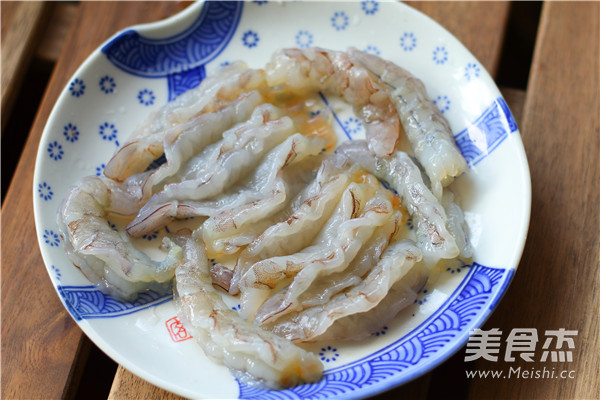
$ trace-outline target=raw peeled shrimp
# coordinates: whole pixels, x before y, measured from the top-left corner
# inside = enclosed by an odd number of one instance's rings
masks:
[[[251,242],[269,226],[279,219],[277,214],[285,208],[296,194],[294,188],[298,182],[306,181],[306,177],[312,175],[316,164],[320,162],[320,158],[315,157],[322,151],[325,141],[317,137],[310,138],[297,133],[287,139],[271,151],[257,168],[249,182],[248,186],[260,191],[255,200],[238,206],[231,207],[210,217],[203,225],[203,239],[207,245],[207,249],[213,253],[232,254]]]
[[[308,246],[324,225],[328,217],[333,211],[350,181],[353,170],[345,158],[341,157],[325,158],[315,178],[292,203],[290,215],[282,221],[267,228],[247,246],[238,258],[233,277],[228,290],[233,294],[238,293],[238,284],[240,279],[253,264],[263,259],[295,253]]]
[[[289,193],[289,187],[294,186],[292,180],[304,180],[301,175],[312,175],[312,168],[303,165],[304,160],[319,153],[322,148],[323,140],[319,138],[309,138],[299,134],[294,134],[269,152],[249,178],[247,184],[234,187],[216,199],[212,199],[204,201],[171,201],[151,210],[147,215],[138,214],[140,227],[131,223],[130,227],[141,230],[153,231],[158,226],[163,226],[174,218],[181,219],[191,217],[206,216],[210,218],[205,222],[207,231],[205,234],[216,239],[224,239],[228,237],[241,236],[246,226],[257,219],[256,215],[265,216],[277,212],[281,204],[293,195]],[[297,174],[286,174],[286,166],[292,164]],[[254,238],[242,240],[245,244]],[[226,239],[220,245],[227,246]],[[211,249],[216,244],[207,244]],[[236,250],[232,247],[228,252]]]
[[[446,225],[449,231],[454,238],[460,251],[459,256],[464,259],[472,258],[473,254],[473,250],[468,239],[468,227],[464,218],[464,213],[461,207],[456,203],[454,195],[450,190],[445,190],[442,199],[442,204],[446,212],[448,220]]]
[[[148,177],[144,180],[142,189],[146,202],[153,193],[155,187],[168,178],[177,174],[182,166],[186,164],[190,159],[209,145],[220,139],[224,132],[236,124],[246,121],[257,107],[264,102],[263,96],[257,91],[252,91],[248,93],[243,93],[235,100],[216,112],[202,114],[185,123],[174,126],[167,131],[163,140],[165,158],[166,162],[150,173]]]
[[[423,288],[428,278],[427,269],[421,262],[412,268],[407,274],[393,285],[383,299],[373,308],[365,312],[354,313],[338,319],[321,335],[312,337],[310,341],[349,340],[361,340],[374,333],[381,330],[385,326],[389,324],[392,320],[400,311],[414,303],[420,290]]]
[[[135,284],[139,282],[167,282],[173,278],[175,269],[182,259],[182,249],[165,237],[163,244],[169,249],[165,259],[159,262],[151,259],[144,253],[135,248],[125,233],[112,229],[106,218],[107,213],[113,210],[120,211],[128,201],[128,194],[113,181],[95,176],[88,176],[70,189],[64,202],[59,210],[57,220],[66,248],[74,263],[91,279],[102,287],[118,297],[129,299],[133,298],[143,285]]]
[[[391,219],[382,226],[378,228],[360,250],[349,265],[342,271],[330,274],[312,282],[309,288],[299,295],[297,300],[300,310],[324,304],[337,294],[362,282],[363,277],[379,260],[384,250],[399,231],[402,220],[402,215],[401,211],[396,211]],[[259,324],[267,321],[267,317],[283,304],[288,293],[287,287],[269,298],[257,311],[254,321]],[[274,322],[274,318],[267,322]]]
[[[285,294],[276,301],[271,301],[273,297],[266,301],[261,308],[261,315],[255,316],[255,321],[260,324],[274,321],[291,312],[297,311],[303,307],[300,297],[310,288],[314,282],[326,279],[332,274],[344,271],[376,230],[387,224],[394,214],[392,202],[393,194],[388,190],[382,187],[373,197],[368,200],[359,216],[342,223],[336,231],[330,247],[337,254],[332,259],[310,263],[297,273],[293,280],[285,290]]]
[[[289,340],[296,342],[311,341],[323,334],[337,321],[353,314],[364,313],[374,308],[381,302],[396,283],[406,277],[412,282],[413,275],[409,273],[422,258],[421,252],[411,240],[401,240],[391,244],[384,252],[380,260],[369,272],[359,284],[334,296],[325,304],[309,308],[283,316],[272,324],[265,324],[262,326]],[[418,279],[422,287],[423,279]],[[414,284],[409,286],[414,289]]]
[[[388,95],[378,84],[374,82],[365,68],[354,63],[347,53],[317,48],[306,49],[284,49],[276,52],[265,68],[268,85],[286,84],[290,89],[301,93],[322,91],[326,93],[330,93],[341,97],[354,107],[356,113],[363,121],[369,146],[379,155],[387,155],[393,152],[399,137],[400,125],[398,114]]]
[[[198,87],[186,92],[164,106],[158,111],[150,115],[148,119],[134,132],[129,140],[120,147],[107,164],[104,171],[106,176],[120,182],[124,181],[131,175],[142,172],[156,159],[162,155],[165,149],[165,137],[172,143],[183,131],[176,126],[186,123],[196,116],[217,111],[222,108],[242,94],[265,86],[264,73],[260,70],[248,69],[245,63],[237,62],[223,69],[213,76],[205,78]]]
[[[151,198],[142,208],[136,217],[126,228],[127,232],[133,236],[139,236],[155,230],[176,214],[167,214],[166,211],[174,211],[167,206],[174,202],[197,201],[209,198],[223,192],[226,188],[231,186],[249,170],[258,164],[265,153],[294,133],[294,126],[292,121],[288,116],[279,118],[281,111],[270,104],[263,104],[256,109],[249,120],[225,132],[222,140],[208,147],[188,163],[187,170],[182,173],[182,181],[165,185],[163,190],[155,194]]]
[[[427,95],[423,83],[407,71],[392,63],[350,47],[347,53],[316,48],[307,49],[286,49],[276,52],[266,68],[267,82],[271,85],[286,84],[293,90],[306,92],[321,91],[341,96],[354,107],[357,114],[364,122],[367,140],[371,150],[378,156],[390,155],[394,151],[399,135],[399,123],[401,123],[417,158],[423,166],[431,182],[433,193],[441,200],[442,188],[467,169],[467,165],[456,145],[448,123]]]
[[[449,259],[457,257],[460,252],[455,239],[447,227],[448,219],[444,209],[437,198],[432,193],[423,181],[419,168],[405,152],[395,151],[393,155],[385,157],[375,156],[368,148],[366,142],[358,140],[344,143],[338,147],[337,152],[345,155],[363,168],[386,182],[396,191],[415,222],[417,239],[417,244],[426,256],[434,262],[440,258]]]
[[[188,238],[184,243],[185,262],[177,268],[175,299],[180,317],[185,326],[200,345],[208,357],[221,363],[240,374],[249,376],[272,388],[279,389],[303,383],[317,382],[321,377],[323,366],[316,356],[296,346],[290,342],[241,318],[238,313],[226,305],[221,296],[213,287],[209,272],[208,261],[202,244],[197,242],[198,238]]]
[[[380,186],[379,182],[374,179],[362,184],[352,182],[345,190],[339,203],[312,245],[297,253],[261,260],[253,265],[240,277],[238,285],[242,294],[240,302],[242,315],[249,318],[253,316],[260,305],[283,283],[293,278],[300,271],[313,264],[317,267],[327,267],[334,269],[351,261],[346,258],[345,249],[337,243],[338,230],[342,227],[344,223],[358,217],[367,201]]]
[[[350,58],[353,62],[363,66],[388,93],[394,104],[415,155],[425,170],[431,182],[432,192],[441,200],[443,186],[447,186],[456,177],[463,173],[467,168],[466,162],[456,145],[453,135],[448,123],[436,106],[428,97],[423,83],[407,71],[400,67],[373,54],[367,54],[351,47],[348,52]]]

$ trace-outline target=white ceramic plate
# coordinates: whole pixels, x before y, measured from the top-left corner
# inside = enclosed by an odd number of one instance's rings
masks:
[[[372,395],[409,381],[439,365],[466,342],[470,330],[481,326],[505,291],[517,267],[525,241],[530,212],[530,176],[517,126],[496,85],[481,65],[452,35],[426,16],[402,4],[371,1],[318,3],[256,1],[195,4],[168,20],[132,28],[115,35],[86,60],[63,91],[47,123],[38,152],[34,182],[34,210],[40,248],[51,279],[63,303],[85,333],[114,360],[137,375],[161,387],[187,397],[202,398],[357,398]],[[120,303],[98,292],[67,259],[57,234],[55,214],[68,186],[85,175],[102,173],[103,164],[140,121],[173,97],[198,84],[202,77],[224,63],[242,58],[253,67],[262,67],[277,48],[317,46],[342,50],[350,46],[382,55],[416,74],[426,85],[429,94],[450,122],[458,144],[471,168],[452,185],[461,198],[475,252],[473,265],[454,265],[443,271],[434,284],[428,284],[419,295],[417,301],[380,332],[359,343],[321,343],[312,347],[325,364],[325,375],[319,383],[268,393],[242,385],[225,368],[210,362],[180,326],[170,297],[149,294],[132,303]],[[349,110],[338,110],[336,128],[341,136],[359,137],[363,131]],[[160,232],[137,241],[141,247],[157,247]]]

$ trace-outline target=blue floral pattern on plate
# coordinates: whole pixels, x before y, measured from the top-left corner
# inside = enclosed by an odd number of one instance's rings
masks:
[[[323,361],[327,363],[335,361],[340,357],[340,355],[337,349],[338,348],[333,347],[329,345],[330,346],[322,347],[318,355],[321,361]]]
[[[113,93],[116,87],[116,84],[113,77],[106,75],[100,79],[99,84],[100,90],[106,94],[108,94]]]
[[[445,46],[437,46],[433,52],[433,56],[432,58],[435,63],[436,64],[441,65],[445,64],[448,60],[449,53]]]
[[[433,102],[438,108],[442,114],[450,110],[450,106],[451,102],[448,97],[447,95],[438,95],[433,101]]]
[[[349,22],[349,19],[347,15],[344,11],[336,11],[331,18],[331,24],[333,28],[337,31],[345,30],[348,26]]]
[[[296,34],[295,38],[297,46],[301,48],[306,48],[310,47],[313,43],[313,36],[309,31],[305,30],[301,30]]]
[[[346,119],[343,123],[345,131],[352,136],[356,135],[357,134],[361,131],[363,127],[362,122],[358,119],[354,117],[349,117],[351,118]]]
[[[57,141],[53,141],[48,145],[47,150],[48,153],[51,159],[55,161],[61,160],[64,154],[63,148],[61,144],[60,145]]]
[[[146,89],[144,89],[138,92],[137,98],[140,104],[147,106],[153,105],[156,98],[152,90]]]
[[[38,192],[41,198],[45,201],[53,200],[52,199],[52,198],[54,194],[50,185],[49,185],[44,181],[38,185]]]
[[[242,41],[245,47],[252,48],[257,46],[260,40],[259,36],[256,32],[252,30],[249,30],[244,33],[242,37]]]
[[[472,63],[468,63],[466,67],[465,66],[465,71],[464,75],[467,80],[470,81],[475,78],[479,77],[481,70],[479,66],[476,65],[478,64]]]
[[[118,143],[117,137],[118,131],[113,123],[105,122],[99,126],[99,130],[98,132],[102,139],[106,141],[114,141],[117,146],[119,146],[119,141]]]
[[[78,140],[80,132],[78,130],[76,126],[69,122],[63,129],[63,133],[67,141],[72,142],[74,142]]]
[[[377,46],[373,45],[368,45],[362,50],[366,53],[377,55],[381,55],[381,52]]]
[[[417,44],[417,39],[414,33],[412,32],[404,32],[400,38],[400,47],[405,51],[412,51],[416,48]]]
[[[361,1],[361,8],[366,15],[373,15],[378,11],[379,7],[379,5],[377,1],[371,0]]]
[[[72,96],[77,97],[83,96],[85,92],[86,87],[84,82],[82,79],[76,78],[70,83],[69,90]]]
[[[51,230],[46,229],[45,231],[44,229],[43,239],[45,243],[51,247],[58,247],[60,243],[60,239],[58,234]]]

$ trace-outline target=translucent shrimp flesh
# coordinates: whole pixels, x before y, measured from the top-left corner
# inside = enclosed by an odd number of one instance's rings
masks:
[[[253,264],[263,259],[295,253],[308,246],[315,238],[337,205],[344,191],[350,182],[353,169],[348,161],[343,157],[330,157],[323,160],[316,177],[297,197],[292,203],[290,212],[280,221],[267,228],[249,244],[239,256],[235,268],[235,272],[228,288],[229,292],[233,294],[238,293],[238,284],[240,279]]]
[[[235,253],[238,247],[254,239],[261,231],[257,231],[255,222],[276,213],[289,202],[295,193],[296,183],[308,180],[313,173],[314,162],[322,149],[323,140],[319,138],[309,138],[299,134],[294,134],[269,152],[248,178],[244,184],[235,186],[215,199],[203,201],[172,201],[154,209],[147,215],[140,219],[142,227],[135,229],[144,229],[150,231],[164,225],[175,218],[180,219],[194,217],[210,217],[204,222],[206,239],[211,238],[215,240],[207,243],[207,246],[212,253]],[[257,224],[264,227],[267,219]],[[293,168],[287,167],[293,164]],[[129,226],[133,226],[133,221]]]
[[[209,250],[214,254],[231,254],[250,243],[267,228],[279,220],[279,214],[291,201],[297,193],[296,183],[306,181],[308,177],[313,175],[314,167],[320,163],[320,158],[316,157],[322,151],[325,141],[317,137],[310,138],[298,133],[293,135],[266,155],[263,161],[252,174],[247,187],[251,187],[257,192],[253,201],[231,207],[212,216],[203,224],[203,238]]]
[[[180,169],[193,157],[209,145],[222,138],[223,133],[235,125],[247,120],[258,106],[264,102],[263,96],[257,91],[252,91],[247,93],[242,93],[238,98],[219,110],[212,113],[205,113],[187,122],[174,126],[167,131],[163,140],[165,162],[156,169],[151,171],[148,177],[144,179],[142,189],[144,198],[146,202],[154,192],[156,187],[169,178],[179,173]]]
[[[309,48],[278,50],[263,70],[251,69],[243,62],[234,62],[149,116],[106,164],[105,177],[87,176],[70,189],[57,217],[66,252],[75,265],[104,292],[119,299],[133,301],[140,292],[153,289],[166,294],[174,286],[174,299],[182,322],[210,358],[227,366],[240,381],[278,389],[321,380],[324,368],[318,358],[293,343],[327,340],[360,340],[383,326],[414,301],[439,259],[469,258],[473,255],[463,214],[447,184],[466,170],[466,163],[456,145],[448,123],[430,100],[421,81],[393,63],[352,48],[342,51]],[[319,110],[321,94],[339,97],[351,106],[365,128],[366,140],[353,140],[337,146],[332,124],[335,111]],[[134,247],[131,239],[164,228],[167,233],[160,248],[167,254],[158,262]],[[124,231],[112,228],[108,221],[114,213],[126,217],[129,223]],[[225,304],[219,286],[229,295],[239,295],[240,313]],[[404,152],[406,142],[399,143],[403,131],[413,151]],[[178,231],[177,225],[194,225],[194,231]],[[407,227],[407,218],[412,217],[414,229]],[[170,222],[190,218],[194,221]]]
[[[179,126],[202,114],[218,111],[243,93],[264,87],[265,83],[263,71],[248,69],[245,63],[237,62],[221,70],[213,76],[207,78],[196,88],[188,91],[165,105],[158,111],[150,115],[144,123],[134,132],[129,140],[120,147],[107,164],[104,171],[106,176],[117,181],[122,182],[130,176],[144,171],[152,162],[163,154],[165,149],[165,137],[172,143],[180,133],[185,132]]]
[[[180,247],[167,238],[164,239],[164,245],[168,251],[167,257],[160,262],[152,260],[144,253],[135,248],[126,234],[111,227],[106,217],[109,211],[119,209],[120,205],[127,202],[127,193],[120,190],[119,185],[113,181],[95,176],[88,176],[70,189],[58,213],[57,220],[68,254],[85,275],[105,290],[119,298],[132,299],[142,287],[149,287],[138,282],[168,282],[173,278],[175,269],[180,263],[183,255]]]
[[[277,287],[292,279],[302,270],[312,265],[333,270],[347,264],[355,253],[351,255],[355,249],[360,247],[359,240],[354,243],[350,240],[355,237],[350,236],[348,241],[354,244],[349,249],[343,247],[349,243],[337,243],[339,229],[341,229],[344,223],[359,217],[368,199],[372,197],[380,186],[377,180],[359,184],[352,182],[344,192],[338,205],[312,244],[299,252],[293,254],[265,259],[253,264],[243,275],[239,281],[239,288],[241,292],[241,298],[240,302],[242,315],[248,318],[252,317],[258,308],[269,296],[275,292]],[[375,225],[382,222],[377,219]],[[354,232],[350,229],[349,235]],[[371,230],[366,229],[366,234]]]
[[[363,277],[380,259],[383,252],[399,231],[403,220],[402,212],[396,210],[391,219],[382,226],[378,228],[360,250],[345,270],[323,276],[311,282],[309,287],[296,298],[296,312],[308,308],[325,304],[335,295],[362,282]],[[257,312],[254,319],[255,323],[261,324],[267,322],[272,323],[277,319],[268,317],[280,309],[282,304],[285,304],[286,298],[289,294],[288,288],[286,287],[266,300]]]
[[[424,287],[428,279],[428,270],[422,263],[418,263],[402,278],[393,284],[383,299],[373,308],[365,312],[361,312],[350,314],[335,320],[326,330],[326,331],[318,336],[314,336],[309,340],[314,341],[345,340],[362,340],[376,332],[381,331],[385,326],[389,325],[399,312],[414,303],[420,290]]]
[[[305,309],[296,313],[291,313],[281,317],[272,324],[263,324],[264,327],[283,337],[295,342],[310,341],[325,333],[336,321],[353,314],[368,312],[381,302],[396,283],[409,274],[417,262],[421,261],[422,257],[421,252],[411,240],[401,240],[393,243],[386,249],[378,263],[373,267],[359,284],[334,296],[325,304]]]
[[[378,157],[371,152],[364,141],[353,141],[344,143],[338,147],[337,152],[346,156],[377,177],[385,181],[396,191],[415,222],[417,239],[417,243],[430,260],[449,259],[457,257],[460,251],[455,239],[447,227],[448,219],[444,208],[432,193],[424,182],[419,168],[406,153],[397,150],[390,156]]]
[[[335,238],[331,240],[330,248],[336,253],[331,259],[314,261],[303,268],[296,274],[293,280],[285,290],[283,297],[277,301],[271,301],[272,297],[262,306],[260,315],[255,316],[254,320],[260,324],[270,321],[274,321],[288,313],[300,310],[303,306],[300,297],[311,288],[314,282],[327,279],[329,275],[344,271],[376,230],[385,225],[394,215],[392,200],[393,194],[388,190],[382,187],[373,197],[368,200],[360,214],[357,217],[341,223],[335,233]]]
[[[208,147],[188,163],[180,181],[165,185],[163,190],[153,195],[126,229],[131,236],[139,236],[155,230],[162,225],[156,225],[165,221],[158,216],[166,216],[167,206],[175,201],[182,202],[187,200],[196,201],[210,198],[219,194],[237,182],[241,177],[254,168],[268,151],[294,133],[295,129],[292,120],[286,116],[279,118],[280,110],[269,104],[263,104],[256,109],[249,120],[225,132],[222,140]]]
[[[396,108],[402,124],[416,157],[425,170],[431,182],[432,192],[441,200],[443,186],[447,186],[456,177],[463,173],[467,168],[466,162],[455,143],[453,134],[447,121],[435,105],[428,97],[423,83],[417,78],[404,69],[375,55],[365,53],[351,47],[348,52],[350,59],[355,63],[364,67],[374,79],[390,96]]]
[[[396,65],[377,56],[351,48],[346,52],[333,51],[316,48],[307,49],[284,49],[275,53],[271,61],[266,67],[267,82],[271,85],[286,84],[293,90],[308,92],[313,91],[322,91],[340,96],[355,108],[355,112],[362,120],[365,126],[367,141],[371,150],[378,156],[390,155],[394,150],[399,137],[401,123],[414,152],[430,179],[433,193],[441,200],[442,188],[467,169],[467,165],[456,145],[448,123],[433,103],[428,97],[423,83],[407,71]]]
[[[321,91],[341,97],[354,107],[356,113],[363,121],[369,146],[379,155],[387,155],[393,152],[399,137],[400,129],[400,121],[396,110],[388,95],[371,77],[364,67],[353,62],[347,53],[317,48],[285,49],[276,52],[266,67],[266,78],[269,85],[279,85],[284,84],[292,90],[301,93],[307,93]]]
[[[239,376],[249,376],[255,381],[272,388],[279,389],[303,383],[317,382],[322,376],[323,366],[315,355],[300,348],[283,338],[242,319],[237,312],[228,307],[214,287],[209,272],[208,261],[202,244],[191,238],[184,241],[185,261],[176,269],[176,288],[175,299],[181,320],[208,357],[227,366]]]

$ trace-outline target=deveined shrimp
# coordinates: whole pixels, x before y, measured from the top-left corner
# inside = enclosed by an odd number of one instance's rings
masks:
[[[402,211],[396,211],[391,219],[383,226],[378,228],[359,251],[347,268],[341,271],[322,277],[312,282],[310,286],[298,297],[299,309],[304,309],[327,303],[332,297],[343,291],[360,284],[364,275],[379,261],[384,250],[399,231],[402,218]],[[287,287],[269,298],[257,311],[254,321],[259,324],[265,321],[272,323],[275,319],[267,320],[268,315],[285,303],[285,298],[289,292]]]
[[[363,66],[369,73],[389,94],[394,104],[415,155],[425,170],[431,182],[432,192],[441,200],[443,186],[447,186],[456,177],[463,173],[467,168],[466,162],[456,144],[451,130],[447,121],[432,101],[428,98],[423,83],[407,71],[393,63],[371,54],[367,54],[351,47],[348,52],[350,59],[355,63]]]
[[[353,106],[357,114],[364,121],[367,141],[371,150],[378,156],[390,155],[394,150],[399,137],[400,121],[417,158],[425,169],[430,180],[433,193],[441,200],[442,188],[467,169],[467,165],[456,145],[448,123],[433,103],[427,96],[422,82],[405,70],[376,56],[351,48],[346,53],[315,48],[308,49],[286,49],[276,52],[266,68],[267,81],[270,85],[287,84],[292,90],[308,92],[322,91],[340,96]]]
[[[285,49],[276,52],[266,67],[267,81],[269,85],[275,85],[286,84],[291,90],[301,93],[321,91],[333,94],[341,97],[354,107],[356,113],[363,121],[369,146],[377,155],[387,155],[393,152],[399,137],[400,124],[397,112],[387,93],[374,81],[364,67],[353,62],[347,53],[316,48],[306,49]]]
[[[106,217],[109,211],[122,209],[122,204],[127,203],[127,193],[115,182],[95,176],[88,176],[70,189],[57,217],[58,223],[65,246],[72,260],[91,280],[117,297],[131,299],[144,287],[137,282],[168,282],[173,278],[175,268],[182,260],[182,249],[165,237],[164,244],[169,252],[163,261],[155,261],[134,247],[126,234],[111,227]]]
[[[183,176],[189,178],[175,183],[168,184],[142,207],[135,219],[126,228],[128,233],[133,236],[139,236],[155,230],[176,217],[186,217],[204,215],[202,211],[195,213],[193,208],[200,209],[193,203],[221,194],[243,176],[259,164],[264,155],[294,133],[294,125],[289,117],[279,118],[278,109],[269,104],[263,104],[257,108],[250,119],[244,123],[236,126],[223,134],[223,139],[207,148],[188,163]]]
[[[433,263],[441,258],[448,259],[457,257],[460,252],[455,239],[447,227],[448,220],[444,208],[432,193],[424,182],[419,168],[406,153],[397,150],[391,156],[379,157],[371,152],[364,141],[357,140],[345,143],[338,147],[337,152],[346,156],[377,177],[387,182],[397,192],[406,208],[414,220],[416,226],[417,244]]]
[[[300,348],[283,338],[260,328],[256,325],[241,318],[238,313],[226,305],[221,296],[213,286],[213,282],[210,276],[207,256],[199,238],[191,237],[184,240],[183,246],[185,255],[185,262],[177,268],[175,300],[178,307],[180,317],[192,335],[202,347],[207,356],[224,364],[242,378],[249,376],[269,387],[279,389],[303,383],[319,381],[324,367],[315,355]]]
[[[338,243],[338,233],[344,224],[360,216],[361,212],[367,201],[381,187],[378,181],[374,178],[366,183],[351,183],[344,192],[336,208],[312,244],[301,251],[293,254],[265,259],[258,262],[251,266],[239,279],[239,288],[242,294],[240,303],[242,314],[247,317],[252,317],[260,305],[264,302],[267,297],[275,292],[276,288],[287,281],[291,280],[301,271],[311,265],[331,269],[343,267],[348,263],[360,244],[353,240],[351,228],[345,238],[348,243]],[[344,244],[353,244],[348,248],[343,248]],[[381,221],[376,220],[373,225],[381,224]],[[371,230],[367,225],[367,231]]]
[[[150,115],[146,121],[134,132],[129,140],[120,147],[107,164],[104,171],[106,176],[120,182],[124,181],[131,175],[142,172],[156,159],[165,152],[165,147],[175,142],[178,136],[190,130],[194,130],[193,136],[197,135],[196,125],[205,121],[196,119],[203,114],[216,112],[226,106],[242,94],[261,88],[265,86],[264,71],[248,69],[245,63],[239,62],[228,66],[212,77],[206,78],[198,87],[187,92],[165,105],[158,111]],[[201,142],[207,138],[201,137]],[[201,136],[207,135],[203,132]],[[208,123],[213,122],[209,119]]]
[[[424,282],[423,278],[415,280],[410,272],[418,266],[414,265],[422,259],[421,251],[409,240],[402,240],[393,243],[385,250],[380,260],[369,272],[359,284],[332,297],[330,301],[325,304],[305,309],[298,312],[285,315],[272,324],[265,324],[264,327],[292,341],[309,341],[323,334],[337,321],[357,313],[364,313],[376,307],[386,296],[391,288],[405,277],[409,278],[410,283],[406,286],[416,293]],[[420,286],[415,290],[413,281],[417,281]],[[418,274],[425,277],[425,270]]]
[[[243,93],[235,100],[216,112],[202,114],[185,123],[177,125],[167,131],[163,140],[165,163],[154,170],[143,180],[142,189],[144,198],[148,200],[157,187],[167,179],[179,173],[180,169],[192,158],[208,146],[220,139],[223,133],[235,125],[247,120],[258,106],[264,102],[263,96],[257,90],[247,93]]]
[[[203,238],[207,246],[207,251],[220,254],[232,254],[252,241],[269,226],[280,219],[280,214],[296,194],[296,182],[305,182],[313,174],[314,168],[320,160],[317,156],[323,148],[324,140],[316,137],[310,138],[296,133],[269,152],[253,173],[245,187],[254,192],[254,200],[228,207],[222,211],[210,217],[203,225]]]
[[[350,182],[353,168],[345,157],[334,156],[324,159],[315,179],[292,201],[290,214],[283,220],[267,228],[244,249],[238,258],[234,275],[228,290],[233,294],[239,291],[238,284],[240,279],[253,264],[263,259],[295,253],[308,246],[317,235],[338,203],[344,191]]]
[[[285,295],[278,301],[268,301],[261,307],[262,315],[255,316],[255,321],[260,324],[269,321],[273,321],[288,313],[300,310],[304,307],[300,298],[317,281],[327,279],[328,275],[344,271],[376,230],[387,224],[394,214],[392,203],[392,194],[389,190],[382,188],[366,203],[360,215],[356,218],[343,222],[338,228],[330,246],[340,257],[311,263],[298,272],[293,280],[285,290]]]

